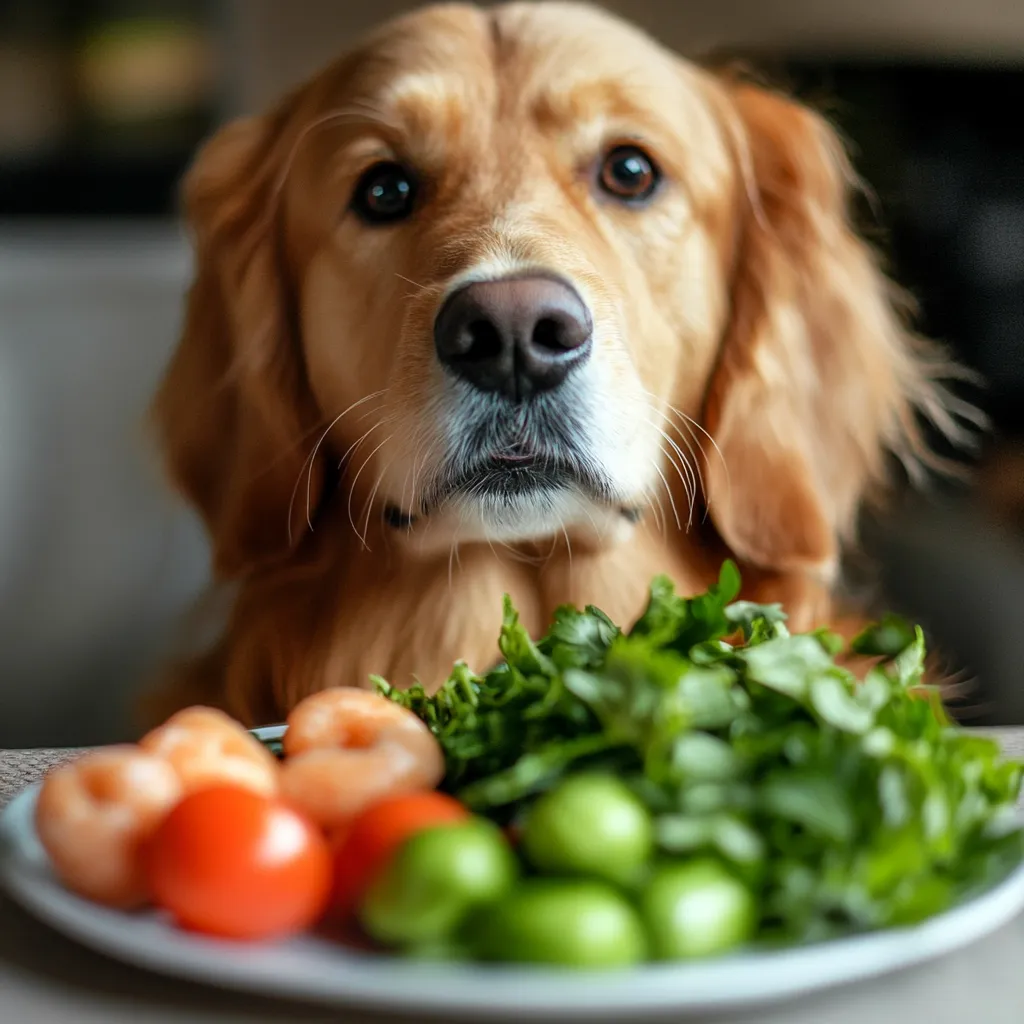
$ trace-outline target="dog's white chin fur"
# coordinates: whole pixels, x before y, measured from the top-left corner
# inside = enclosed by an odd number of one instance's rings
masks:
[[[575,548],[600,548],[619,543],[631,535],[635,527],[618,508],[599,504],[576,492],[566,489],[516,495],[509,498],[456,496],[428,516],[396,531],[403,545],[419,555],[426,556],[449,552],[454,548],[477,543],[507,545],[549,542],[553,544],[566,543]]]

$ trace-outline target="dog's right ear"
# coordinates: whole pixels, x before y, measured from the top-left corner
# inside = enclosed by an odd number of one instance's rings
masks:
[[[316,420],[295,332],[284,257],[279,194],[281,172],[288,158],[290,109],[288,100],[273,115],[229,123],[202,148],[184,183],[184,210],[194,236],[195,276],[188,300],[184,332],[158,392],[153,410],[162,448],[174,483],[202,515],[212,542],[214,575],[232,578],[259,564],[286,554],[302,534],[308,508],[319,501],[320,466],[306,466],[307,440]]]
[[[737,231],[739,249],[732,283],[731,318],[706,399],[705,422],[722,458],[708,460],[707,477],[710,515],[734,554],[763,569],[831,583],[837,573],[842,545],[852,538],[861,505],[885,490],[891,453],[916,475],[936,462],[920,424],[923,417],[956,441],[965,435],[955,415],[967,415],[941,382],[958,374],[940,350],[908,329],[892,287],[866,243],[857,235],[849,210],[854,176],[838,134],[821,116],[789,98],[747,83],[728,81],[726,93],[748,174]]]

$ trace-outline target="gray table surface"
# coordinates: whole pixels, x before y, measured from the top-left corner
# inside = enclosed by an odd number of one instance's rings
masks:
[[[347,1024],[405,1024],[430,1018],[415,1016],[397,1017],[249,997],[144,972],[84,949],[32,919],[6,897],[0,895],[0,1023],[73,1021],[79,1024],[153,1024],[172,1021],[218,1024],[244,1021],[280,1024],[284,1022],[343,1021]],[[980,943],[938,961],[882,978],[744,1014],[707,1018],[719,1024],[905,1024],[1020,1024],[1024,1019],[1024,915]],[[42,777],[48,768],[68,758],[74,751],[0,751],[0,808],[19,790]],[[1011,756],[1024,758],[1024,729],[991,730]]]

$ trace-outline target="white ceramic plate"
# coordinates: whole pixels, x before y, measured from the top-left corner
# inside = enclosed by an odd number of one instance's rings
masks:
[[[0,879],[13,898],[41,920],[82,943],[117,959],[166,974],[249,992],[337,1004],[455,1016],[517,1018],[527,1014],[635,1019],[644,1014],[672,1012],[676,1017],[768,1003],[847,982],[864,979],[936,958],[969,944],[1007,923],[1024,908],[1024,865],[989,892],[919,926],[785,951],[743,954],[712,961],[596,973],[419,963],[355,952],[321,939],[302,937],[274,946],[243,946],[194,937],[174,929],[156,912],[128,914],[99,907],[71,894],[56,881],[33,827],[37,786],[17,796],[0,815]]]
[[[282,724],[255,728],[249,731],[262,742],[278,741],[282,739],[286,730],[286,726]]]

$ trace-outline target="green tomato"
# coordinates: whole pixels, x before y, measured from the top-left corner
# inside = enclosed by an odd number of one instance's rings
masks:
[[[515,856],[498,828],[484,819],[476,818],[469,821],[428,829],[414,835],[399,848],[393,859],[375,879],[366,893],[359,914],[361,924],[370,936],[385,944],[429,947],[448,939],[473,907],[499,898],[513,885],[517,872]]]
[[[409,959],[437,963],[451,963],[472,960],[471,951],[459,940],[458,936],[447,936],[441,939],[433,940],[420,944],[403,947],[403,955]]]
[[[679,863],[669,863],[656,868],[641,897],[641,909],[652,942],[654,955],[660,959],[683,959],[712,956],[723,953],[746,942],[753,934],[757,919],[755,901],[750,891],[718,862],[707,858]]]
[[[637,882],[653,850],[653,825],[647,809],[619,779],[607,774],[587,773],[571,777],[540,798],[527,815],[522,835],[522,850],[535,869],[545,873],[589,876],[625,885]]]
[[[609,968],[632,965],[644,959],[647,943],[639,916],[627,900],[613,888],[601,882],[534,878],[525,881],[515,887],[498,903],[479,912],[467,930],[467,938],[483,960],[545,964],[584,968]]]

